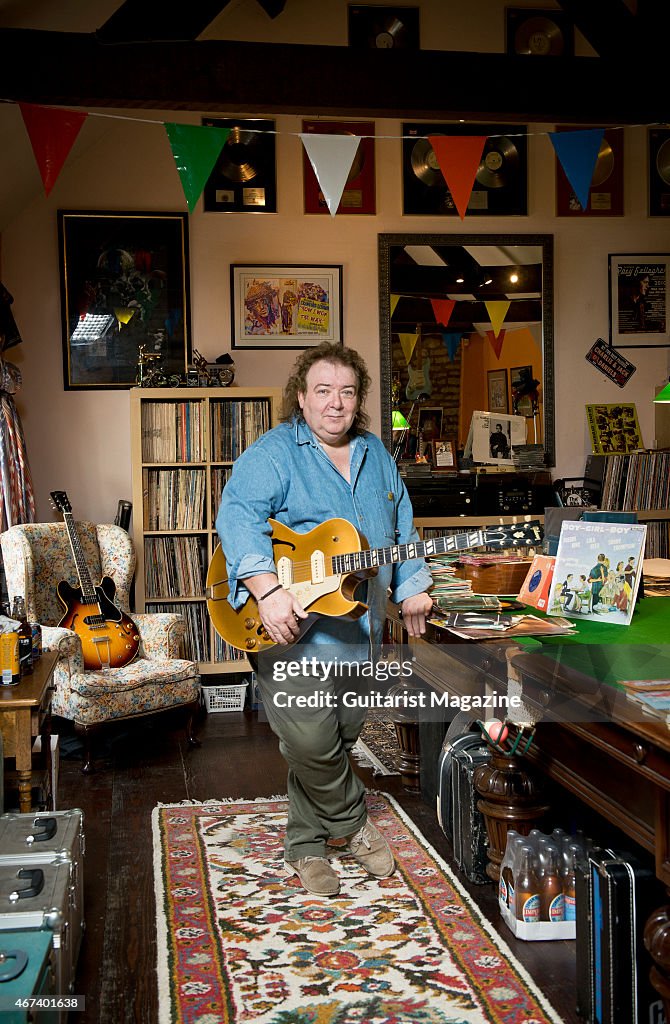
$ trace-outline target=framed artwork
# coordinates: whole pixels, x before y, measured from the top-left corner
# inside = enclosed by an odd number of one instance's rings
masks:
[[[509,413],[508,394],[507,369],[490,370],[487,373],[488,405],[488,410],[493,413]]]
[[[344,134],[360,136],[360,141],[345,183],[338,209],[336,214],[375,214],[375,157],[374,122],[364,122],[303,120],[302,129],[304,133],[333,134]],[[324,214],[331,216],[307,152],[303,146],[304,209],[306,214]]]
[[[648,210],[651,217],[665,217],[670,216],[670,128],[649,128],[648,133]]]
[[[617,348],[632,348],[670,347],[670,335],[668,317],[670,305],[670,255],[658,253],[645,254],[610,254],[608,258],[609,278],[610,346]]]
[[[432,457],[431,459],[434,470],[439,471],[452,472],[456,472],[458,468],[457,450],[455,438],[444,438],[435,440],[431,443],[432,451]]]
[[[298,349],[317,346],[323,342],[342,343],[342,265],[231,265],[232,348],[253,349]]]
[[[137,213],[66,211],[58,211],[64,389],[126,389],[135,385],[140,347],[158,357],[156,362],[166,374],[185,377],[191,356],[190,301],[188,258],[188,218],[186,213]]]
[[[425,443],[441,438],[442,428],[443,410],[441,406],[437,407],[431,407],[423,406],[419,408],[418,421],[418,433]]]
[[[556,215],[562,217],[599,217],[622,216],[624,212],[624,133],[619,129],[607,129],[604,133],[590,184],[586,209],[583,209],[564,171],[560,161],[555,156],[556,176]],[[556,130],[570,130],[570,126],[561,127]]]

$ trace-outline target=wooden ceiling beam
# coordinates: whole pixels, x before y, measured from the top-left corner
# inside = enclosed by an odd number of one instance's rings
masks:
[[[619,124],[664,121],[668,117],[664,65],[631,51],[623,68],[620,61],[585,57],[565,58],[464,52],[358,49],[346,47],[228,41],[101,43],[94,35],[0,28],[0,95],[13,100],[88,108],[109,106],[214,111],[237,113],[302,113],[314,115],[365,116],[479,121]],[[644,112],[640,111],[640,97],[644,97]]]
[[[200,0],[196,3],[167,5],[163,0],[125,0],[120,6],[95,33],[97,39],[103,43],[132,42],[156,40],[194,40],[229,4],[232,0]]]

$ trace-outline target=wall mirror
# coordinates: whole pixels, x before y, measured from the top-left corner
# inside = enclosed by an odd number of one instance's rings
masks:
[[[555,456],[553,340],[553,236],[524,234],[428,234],[379,234],[379,250],[382,438],[391,451],[405,458],[413,458],[417,447],[428,452],[434,439],[454,439],[458,448],[463,449],[474,410],[488,411],[494,416],[519,415],[525,418],[525,445],[519,461],[520,466],[554,466]],[[409,426],[402,435],[397,432],[403,417]]]

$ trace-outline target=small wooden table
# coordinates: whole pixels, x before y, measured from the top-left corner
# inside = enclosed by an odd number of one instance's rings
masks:
[[[15,759],[18,781],[20,813],[29,813],[31,808],[32,762],[32,750],[34,739],[41,734],[43,764],[50,786],[51,774],[51,697],[53,686],[51,680],[58,655],[54,652],[44,653],[35,666],[32,674],[22,678],[18,685],[0,686],[0,732],[2,736],[4,757],[11,757]]]

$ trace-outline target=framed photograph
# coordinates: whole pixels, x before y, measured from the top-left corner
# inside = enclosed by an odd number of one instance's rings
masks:
[[[442,429],[443,410],[441,406],[437,407],[431,407],[423,406],[419,408],[418,419],[418,433],[424,442],[431,442],[441,437]]]
[[[609,254],[609,272],[610,346],[617,348],[641,348],[670,347],[670,334],[668,316],[670,305],[670,254]]]
[[[508,396],[507,369],[491,370],[487,371],[488,407],[489,411],[493,413],[502,413],[507,414],[509,411]]]
[[[231,265],[232,347],[250,349],[298,349],[317,346],[323,342],[342,343],[342,265],[312,265]]]
[[[431,443],[432,453],[431,461],[435,471],[454,472],[458,472],[457,446],[455,438],[443,438],[435,440]]]
[[[185,377],[191,354],[190,305],[188,254],[188,217],[186,213],[139,213],[60,211],[58,217],[64,381],[65,390],[126,389],[135,385],[140,347],[158,357],[155,363],[167,374]]]

